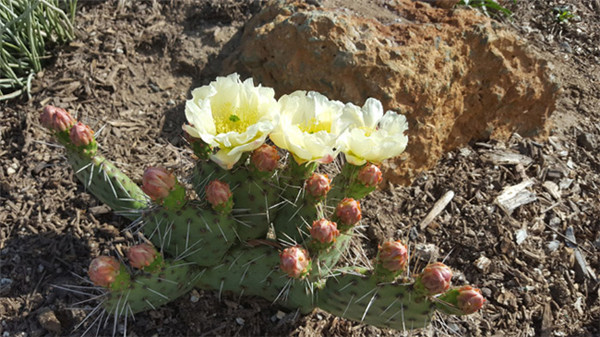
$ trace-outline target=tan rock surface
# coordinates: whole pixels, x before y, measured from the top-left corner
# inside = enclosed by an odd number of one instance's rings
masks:
[[[379,98],[386,108],[406,114],[409,121],[409,145],[403,157],[385,164],[386,178],[395,183],[408,183],[417,173],[434,165],[443,153],[470,141],[489,137],[504,139],[514,132],[527,136],[543,137],[547,135],[549,114],[554,110],[558,87],[549,71],[546,61],[540,59],[511,31],[474,11],[465,9],[450,10],[432,7],[425,3],[403,0],[366,9],[361,6],[341,8],[336,0],[329,0],[319,7],[302,4],[274,4],[253,18],[245,28],[240,49],[226,61],[225,68],[253,76],[257,82],[274,87],[279,95],[302,89],[319,91],[331,98],[360,105],[369,97]]]

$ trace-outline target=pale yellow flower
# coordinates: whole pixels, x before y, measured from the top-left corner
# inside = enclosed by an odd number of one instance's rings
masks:
[[[279,101],[281,110],[279,124],[270,135],[271,140],[279,147],[288,150],[299,164],[316,161],[323,163],[330,163],[340,151],[340,137],[343,130],[340,123],[340,119],[345,104],[337,101],[331,101],[326,97],[316,92],[297,91],[291,94],[282,96]]]
[[[192,99],[186,102],[185,113],[189,125],[184,126],[185,131],[192,137],[200,138],[210,146],[218,148],[217,152],[211,155],[211,159],[225,169],[230,169],[240,159],[242,154],[260,147],[278,122],[278,104],[274,97],[274,89],[254,85],[251,78],[242,82],[237,74],[232,74],[226,77],[219,77],[208,85],[192,90]]]
[[[368,162],[377,164],[386,159],[395,157],[399,155],[405,150],[408,140],[406,133],[408,126],[405,116],[396,113],[392,111],[387,111],[384,116],[383,107],[380,101],[373,98],[368,98],[362,108],[350,103],[346,105],[342,118],[349,127],[349,131],[344,139],[345,145],[343,151],[348,162],[354,165],[360,166]]]

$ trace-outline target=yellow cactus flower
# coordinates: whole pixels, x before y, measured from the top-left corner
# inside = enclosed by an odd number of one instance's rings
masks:
[[[218,148],[217,152],[210,155],[211,159],[225,169],[231,169],[244,152],[253,151],[262,145],[269,134],[277,124],[278,118],[278,104],[274,97],[274,89],[254,85],[251,78],[242,82],[238,74],[234,73],[226,77],[219,77],[208,85],[192,90],[192,99],[186,102],[185,113],[189,125],[184,125],[184,129],[191,137],[200,138],[211,147]]]
[[[279,147],[288,150],[293,156],[298,164],[317,161],[323,163],[330,163],[340,151],[342,129],[340,118],[343,112],[344,104],[338,101],[332,101],[318,92],[295,91],[291,94],[282,96],[279,100],[280,106],[280,123],[270,135],[271,140]]]
[[[349,129],[348,133],[344,139],[345,145],[343,151],[348,162],[354,165],[360,166],[368,162],[378,164],[386,159],[395,157],[401,154],[405,150],[408,140],[408,136],[404,133],[408,130],[408,126],[405,116],[396,113],[392,111],[387,111],[384,116],[383,107],[379,100],[372,98],[368,98],[362,108],[350,103],[346,105],[342,118],[345,123],[349,123]]]

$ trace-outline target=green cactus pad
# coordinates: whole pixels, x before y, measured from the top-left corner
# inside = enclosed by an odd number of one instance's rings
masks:
[[[182,262],[176,262],[174,263],[166,263],[163,269],[159,272],[155,274],[143,273],[139,275],[132,276],[130,284],[127,288],[117,291],[113,290],[109,292],[103,305],[107,312],[117,316],[122,316],[137,313],[143,311],[154,309],[175,299],[191,290],[194,286],[195,280],[201,276],[198,267]]]
[[[201,266],[209,266],[218,264],[221,259],[236,240],[236,227],[235,223],[230,215],[218,215],[211,210],[203,209],[193,203],[190,203],[178,210],[171,211],[161,208],[145,213],[142,217],[144,234],[151,240],[156,247],[172,256],[177,260],[185,260],[196,263]]]
[[[215,179],[228,183],[233,194],[234,207],[233,214],[238,224],[238,235],[241,241],[245,241],[251,239],[260,238],[265,236],[271,223],[275,217],[276,211],[273,206],[278,198],[278,188],[270,179],[257,177],[253,175],[243,167],[238,167],[230,171],[221,169],[220,167],[211,161],[199,161],[194,170],[194,174],[192,178],[192,182],[196,191],[199,196],[204,196],[205,192],[204,189],[208,182]]]
[[[89,192],[93,193],[97,198],[117,212],[130,219],[135,219],[140,215],[137,211],[148,207],[147,203],[149,199],[143,191],[128,177],[124,174],[111,163],[101,156],[97,155],[90,158],[75,151],[67,148],[67,157],[74,170],[77,177]]]
[[[206,289],[217,289],[220,293],[227,291],[242,295],[260,296],[289,308],[298,308],[302,313],[310,312],[314,307],[313,298],[310,293],[310,283],[304,280],[292,280],[284,273],[279,270],[279,253],[275,248],[268,246],[259,246],[234,249],[227,256],[218,266],[207,268],[206,271],[196,283],[198,287]]]
[[[329,278],[323,290],[319,291],[317,304],[322,309],[338,316],[384,328],[390,328],[404,331],[427,326],[430,322],[436,308],[435,304],[424,297],[415,295],[412,289],[412,284],[404,284],[388,283],[378,284],[376,280],[369,276],[357,274],[347,274]]]

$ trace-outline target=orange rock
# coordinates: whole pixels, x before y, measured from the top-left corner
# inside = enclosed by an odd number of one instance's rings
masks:
[[[362,105],[368,96],[380,99],[385,108],[406,114],[409,124],[409,145],[402,156],[383,165],[384,177],[395,183],[409,183],[417,173],[433,166],[443,154],[472,140],[491,138],[505,139],[515,131],[523,136],[546,137],[548,130],[547,119],[554,108],[559,87],[554,81],[546,61],[538,58],[512,31],[473,10],[463,9],[447,10],[408,0],[399,0],[385,8],[364,10],[360,5],[355,8],[327,7],[327,2],[321,7],[298,4],[274,4],[255,16],[245,27],[240,48],[226,62],[225,71],[236,71],[253,77],[255,81],[274,88],[279,96],[300,89],[318,91],[333,99]]]

